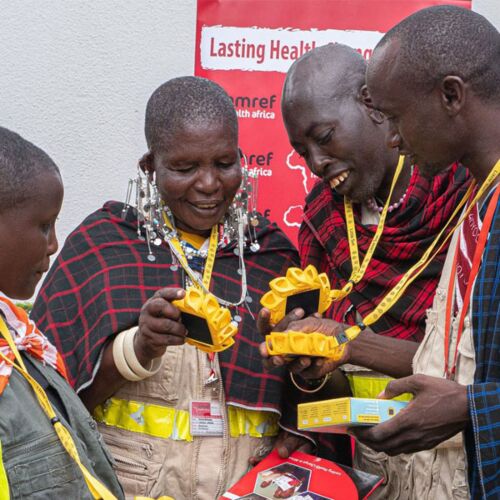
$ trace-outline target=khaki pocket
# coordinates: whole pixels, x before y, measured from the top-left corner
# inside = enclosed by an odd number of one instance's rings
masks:
[[[384,484],[387,483],[389,472],[387,465],[388,457],[385,453],[377,452],[358,442],[356,442],[355,447],[354,465],[356,469],[382,477],[384,480]]]
[[[453,476],[452,487],[452,491],[453,499],[469,499],[470,497],[468,483],[466,475],[467,473],[465,465],[465,458],[462,458],[457,465]]]
[[[470,321],[468,317],[466,317],[464,323],[464,327],[461,338],[459,343],[458,350],[461,355],[465,357],[475,359],[475,350],[473,341],[472,332]]]
[[[436,341],[437,325],[437,320],[438,316],[437,311],[430,309],[427,312],[427,319],[424,339],[419,346],[412,361],[413,373],[428,373],[429,368],[434,357],[434,345]]]
[[[132,498],[136,495],[143,496],[149,496],[151,488],[157,480],[160,471],[161,465],[153,459],[154,448],[151,442],[140,435],[135,436],[131,433],[114,428],[108,428],[100,426],[103,437],[106,444],[113,457],[113,467],[122,486],[127,498]]]
[[[473,383],[476,365],[475,358],[475,350],[473,341],[472,330],[469,318],[465,318],[463,333],[458,346],[458,355],[455,380],[462,385],[468,385]]]
[[[113,396],[122,399],[157,403],[159,400],[173,404],[179,399],[179,391],[182,373],[182,363],[183,353],[186,346],[169,346],[162,358],[162,366],[158,373],[151,377],[141,381],[135,382],[130,382],[125,385]]]

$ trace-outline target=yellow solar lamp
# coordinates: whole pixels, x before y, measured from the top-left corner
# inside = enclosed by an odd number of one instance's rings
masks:
[[[287,270],[286,276],[273,279],[269,284],[271,289],[261,298],[261,305],[271,311],[271,323],[276,324],[280,322],[289,312],[298,307],[302,308],[307,316],[317,312],[322,313],[327,310],[331,303],[329,279],[325,273],[319,274],[314,265],[309,265],[304,270],[292,267]]]
[[[189,287],[186,291],[184,298],[172,302],[181,312],[181,321],[187,330],[186,342],[205,352],[220,352],[228,348],[234,344],[234,337],[238,331],[238,327],[232,320],[230,312],[227,308],[221,306],[213,295],[205,293],[200,289],[196,287]]]

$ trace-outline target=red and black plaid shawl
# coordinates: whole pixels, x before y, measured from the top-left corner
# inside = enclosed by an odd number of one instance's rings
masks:
[[[341,322],[347,317],[347,322],[354,323],[354,317],[348,317],[351,304],[364,317],[373,310],[387,292],[395,286],[401,275],[417,262],[447,221],[468,187],[469,181],[466,169],[455,164],[445,172],[430,180],[423,177],[415,166],[404,203],[396,211],[388,215],[384,231],[364,277],[347,299],[332,304],[325,315]],[[312,264],[328,274],[333,288],[340,288],[347,282],[352,270],[347,235],[343,198],[323,182],[318,182],[307,198],[304,218],[299,235],[299,242],[302,265]],[[404,295],[372,328],[375,332],[388,336],[417,341],[422,341],[427,309],[431,306],[446,253],[446,247],[418,278],[409,286]],[[360,205],[354,207],[360,259],[364,256],[375,233],[376,225],[363,226],[360,222]]]
[[[180,287],[184,281],[182,268],[175,272],[170,270],[172,258],[167,246],[153,247],[157,260],[153,262],[147,261],[147,243],[138,239],[136,218],[133,209],[129,209],[125,219],[121,218],[123,203],[108,202],[99,210],[90,215],[71,234],[45,280],[35,303],[32,316],[38,326],[54,343],[65,359],[71,384],[77,389],[91,380],[101,351],[108,340],[119,332],[137,324],[141,306],[157,289],[168,286]],[[238,308],[238,313],[243,319],[234,346],[218,355],[221,367],[227,401],[257,408],[280,408],[285,370],[279,370],[269,373],[264,371],[257,347],[262,340],[248,311],[244,306]],[[270,280],[285,273],[288,266],[298,265],[298,256],[294,247],[277,226],[261,218],[257,234],[261,248],[258,253],[245,252],[245,258],[249,293],[253,300],[250,306],[254,314],[258,313],[260,296],[266,291]],[[211,288],[214,293],[232,302],[238,302],[241,292],[238,259],[233,252],[235,244],[218,251],[212,276]]]

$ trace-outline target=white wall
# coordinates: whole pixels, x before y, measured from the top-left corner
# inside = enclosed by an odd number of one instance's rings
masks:
[[[173,76],[193,74],[196,12],[196,0],[92,0],[88,1],[64,0],[11,2],[7,0],[0,0],[0,125],[13,129],[48,152],[61,169],[66,190],[64,203],[58,225],[60,243],[81,219],[108,199],[124,199],[127,179],[135,173],[136,160],[146,151],[143,136],[143,117],[147,98],[157,86]]]
[[[500,29],[500,0],[472,0],[472,9],[486,17],[499,31]]]

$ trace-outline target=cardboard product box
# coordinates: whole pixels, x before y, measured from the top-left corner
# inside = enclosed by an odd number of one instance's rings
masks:
[[[407,402],[392,400],[359,398],[346,397],[321,401],[299,404],[298,407],[298,429],[317,432],[338,433],[345,433],[348,427],[354,426],[367,425],[373,425],[387,421],[402,409],[407,406]]]
[[[365,499],[382,483],[382,478],[340,465],[330,461],[299,452],[295,452],[287,459],[281,459],[274,450],[247,474],[227,491],[219,500],[271,500],[278,499],[301,500],[354,500]]]

